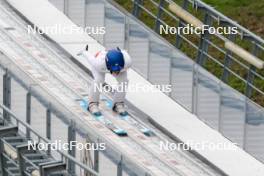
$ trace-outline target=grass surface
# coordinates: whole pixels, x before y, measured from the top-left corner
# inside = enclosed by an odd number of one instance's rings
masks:
[[[264,0],[202,0],[206,3],[209,4],[219,11],[223,13],[223,14],[236,21],[243,26],[247,28],[251,31],[259,35],[263,38],[264,38]]]
[[[202,0],[230,18],[251,31],[256,34],[264,38],[264,0]],[[208,58],[204,64],[204,66],[206,69],[217,77],[221,79],[223,72],[223,68]],[[242,93],[245,93],[246,84],[242,81],[238,79],[233,75],[231,75],[227,82],[229,85]],[[184,41],[181,45],[180,49],[191,58],[195,59],[198,51],[186,43]],[[140,14],[139,19],[143,21],[146,25],[153,29],[155,24],[155,19],[145,12],[142,11]],[[247,70],[235,63],[232,63],[230,69],[240,76],[245,79],[247,78]],[[224,64],[224,54],[212,47],[209,47],[208,52],[210,55],[217,59],[220,63]],[[133,6],[133,2],[130,0],[114,0],[128,11],[132,12]],[[260,94],[253,90],[253,94],[250,98],[259,104],[264,106],[264,96]],[[151,12],[156,15],[157,13],[157,8],[153,6],[149,0],[143,0],[143,6]],[[170,17],[163,14],[162,19],[164,21],[171,26],[177,26],[178,22]],[[237,37],[236,41],[239,45],[246,49],[250,50],[250,43]],[[255,86],[264,92],[264,81],[260,79],[255,79],[253,85]],[[189,9],[191,13],[202,20],[203,20],[203,12],[193,10],[189,5]],[[174,35],[161,35],[171,43],[175,45],[176,38]],[[186,35],[184,36],[193,42],[198,45],[199,41],[199,37],[192,35]],[[223,46],[223,42],[218,39],[214,37],[210,39],[214,43],[219,46]],[[264,75],[264,70],[257,70],[259,74]],[[264,54],[263,52],[257,57],[264,59]],[[246,65],[249,64],[241,59],[238,60]],[[178,4],[182,4],[182,0],[175,0]],[[158,3],[159,3],[159,0],[153,0]],[[212,25],[217,26],[217,23]]]

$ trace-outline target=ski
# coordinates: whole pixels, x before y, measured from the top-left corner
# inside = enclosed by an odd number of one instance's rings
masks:
[[[151,130],[136,120],[128,114],[128,115],[123,116],[116,113],[114,114],[116,114],[123,120],[127,122],[131,125],[134,126],[145,135],[148,136],[154,135],[153,134],[152,130]],[[108,108],[112,108],[113,106],[113,102],[109,99],[107,97],[103,96],[104,97],[100,100],[104,102],[105,102],[105,103]]]
[[[105,125],[105,126],[116,134],[120,136],[127,136],[127,132],[123,129],[117,126],[108,119],[106,118],[101,114],[95,115],[93,113],[93,117],[98,121]],[[86,111],[87,111],[88,103],[88,101],[84,99],[79,99],[81,100],[78,100],[80,104],[81,107]]]

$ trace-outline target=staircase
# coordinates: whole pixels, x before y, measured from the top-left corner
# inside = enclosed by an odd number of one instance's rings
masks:
[[[64,176],[68,175],[66,168],[66,164],[62,161],[57,161],[46,152],[35,149],[29,146],[29,142],[33,142],[31,139],[20,133],[18,126],[14,125],[11,123],[3,120],[2,115],[0,118],[0,135],[1,139],[0,141],[1,171],[1,175],[4,176],[47,176],[47,175],[52,176]]]

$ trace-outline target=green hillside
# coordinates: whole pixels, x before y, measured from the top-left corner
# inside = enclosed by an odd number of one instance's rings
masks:
[[[204,2],[210,5],[222,13],[246,28],[258,35],[264,38],[264,0],[204,0]],[[211,60],[209,58],[204,64],[205,68],[220,79],[223,73],[223,68]],[[245,93],[246,84],[237,78],[233,75],[231,75],[227,82],[229,85],[242,93]],[[145,12],[141,12],[139,18],[147,25],[153,29],[155,22],[155,18],[154,18]],[[180,49],[186,53],[190,58],[196,58],[197,50],[193,48],[189,45],[187,43],[183,43]],[[231,66],[231,70],[236,73],[240,76],[245,79],[247,78],[247,70],[238,65],[233,63]],[[127,10],[131,12],[133,8],[133,2],[130,0],[115,0],[118,4],[122,6]],[[224,55],[215,49],[209,48],[209,52],[211,56],[218,59],[219,62],[224,63]],[[255,102],[264,106],[264,96],[254,91],[251,97]],[[149,0],[143,0],[143,6],[154,14],[157,14],[157,8],[155,8]],[[177,26],[177,21],[174,21],[168,16],[163,15],[161,19],[171,26]],[[260,79],[255,79],[253,85],[255,86],[264,92],[264,81]],[[250,49],[250,45],[249,42],[245,42],[238,39],[235,41],[246,49]],[[199,37],[193,35],[184,36],[198,45],[199,41]],[[175,39],[176,39],[174,35],[161,35],[166,39],[173,44],[175,44]],[[210,41],[220,46],[224,44],[220,40],[214,37]],[[202,13],[196,11],[191,8],[189,8],[194,15],[202,19]],[[264,76],[264,70],[256,70],[260,75]],[[183,0],[173,0],[181,5]],[[264,52],[257,57],[264,59]],[[246,65],[249,65],[244,60],[239,60]],[[160,0],[153,0],[158,3]]]

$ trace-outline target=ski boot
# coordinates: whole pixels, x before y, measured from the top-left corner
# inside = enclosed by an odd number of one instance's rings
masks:
[[[99,103],[97,102],[93,102],[89,103],[87,110],[93,114],[95,116],[101,116],[102,115],[100,111],[98,105],[99,107]]]
[[[113,111],[117,113],[121,116],[127,116],[128,114],[128,113],[125,109],[124,102],[118,102],[116,103],[115,103],[112,109]]]

